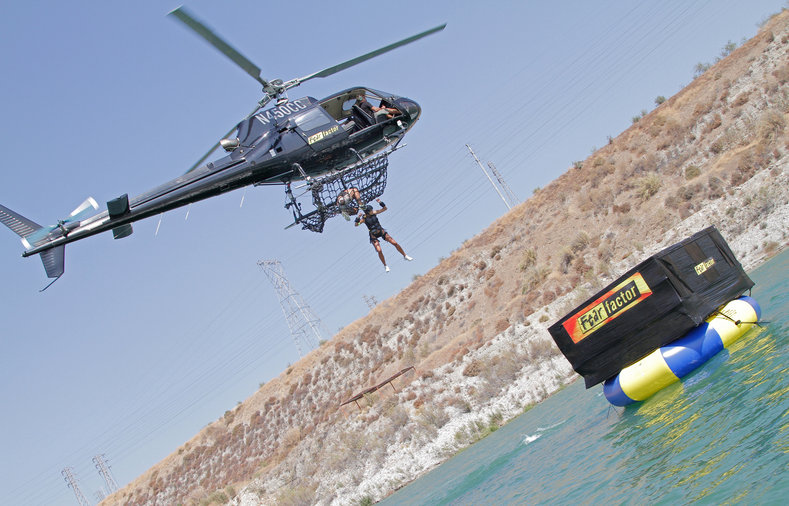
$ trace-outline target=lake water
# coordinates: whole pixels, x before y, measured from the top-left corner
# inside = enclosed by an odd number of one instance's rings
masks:
[[[604,398],[601,385],[585,390],[581,379],[393,495],[380,504],[606,504],[684,504],[694,502],[709,504],[789,504],[789,249],[749,274],[756,284],[751,294],[762,306],[762,320],[771,322],[752,329],[728,350],[724,350],[679,383],[669,386],[644,402],[622,408],[614,408]]]

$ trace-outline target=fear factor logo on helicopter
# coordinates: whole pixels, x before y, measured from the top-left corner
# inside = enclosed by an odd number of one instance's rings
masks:
[[[308,139],[308,144],[312,144],[318,142],[326,137],[339,131],[339,126],[334,126],[327,130],[311,135]]]

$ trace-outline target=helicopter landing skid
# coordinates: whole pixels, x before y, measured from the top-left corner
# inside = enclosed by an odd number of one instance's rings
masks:
[[[315,209],[303,215],[301,211],[302,204],[296,201],[289,183],[286,188],[286,194],[288,201],[284,207],[292,209],[294,221],[288,228],[297,224],[301,224],[303,229],[321,233],[327,220],[343,212],[337,201],[338,196],[345,190],[353,188],[358,189],[362,202],[369,203],[383,194],[387,180],[388,156],[395,148],[373,156],[363,159],[347,168],[317,177],[312,178],[308,183]]]

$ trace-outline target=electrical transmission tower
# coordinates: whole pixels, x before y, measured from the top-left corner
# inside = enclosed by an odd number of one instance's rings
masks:
[[[260,260],[258,264],[271,282],[279,297],[281,306],[293,339],[295,343],[300,357],[303,357],[302,346],[309,350],[316,348],[323,338],[322,325],[320,320],[296,291],[291,286],[285,275],[283,267],[278,260]]]
[[[375,296],[362,295],[363,299],[368,306],[371,311],[378,303],[378,302]]]
[[[83,494],[79,488],[73,469],[69,467],[65,467],[61,472],[63,476],[69,487],[73,490],[80,505],[81,506],[90,506],[90,504]]]
[[[513,204],[507,200],[507,199],[502,193],[502,192],[493,180],[477,156],[472,149],[469,144],[465,144],[470,153],[481,169],[495,190],[507,207],[509,209],[511,209]],[[491,163],[491,167],[496,175],[497,178],[502,185],[502,187],[509,189],[506,185],[498,172],[493,168]],[[514,197],[514,193],[512,196]]]
[[[108,491],[112,493],[118,490],[119,488],[117,483],[112,475],[110,466],[106,462],[106,456],[103,454],[93,456],[92,462],[93,461],[97,470],[104,480]]]

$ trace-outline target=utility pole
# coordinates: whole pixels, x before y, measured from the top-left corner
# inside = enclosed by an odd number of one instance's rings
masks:
[[[61,472],[63,476],[69,487],[73,490],[78,501],[81,506],[90,506],[90,504],[83,494],[79,488],[73,469],[69,467],[65,467]]]
[[[491,170],[499,183],[505,194],[508,199],[511,206],[517,205],[520,201],[515,195],[496,168],[493,162],[488,162],[488,165]]]
[[[473,157],[493,187],[507,207],[508,209],[512,209],[510,205],[505,198],[488,173],[485,169],[482,163],[476,155],[468,143],[466,146]]]
[[[300,357],[303,357],[302,344],[308,351],[316,348],[323,337],[321,320],[314,314],[310,308],[297,292],[293,289],[285,275],[284,270],[279,260],[259,260],[258,264],[271,282],[279,297],[281,306]]]
[[[117,483],[112,475],[110,466],[106,462],[106,456],[103,454],[93,456],[92,462],[93,461],[97,470],[104,480],[108,491],[112,493],[118,490],[119,488]]]
[[[502,194],[501,191],[497,185],[493,181],[493,180],[485,169],[485,168],[482,164],[477,157],[477,155],[471,147],[467,143],[466,146],[468,150],[468,151],[474,158],[479,166],[480,169],[482,169],[482,173],[487,177],[490,182],[490,184],[496,192],[504,203],[505,206],[507,206],[507,209],[512,209],[512,206]],[[503,179],[501,179],[501,175],[498,175],[499,181],[503,181]]]

